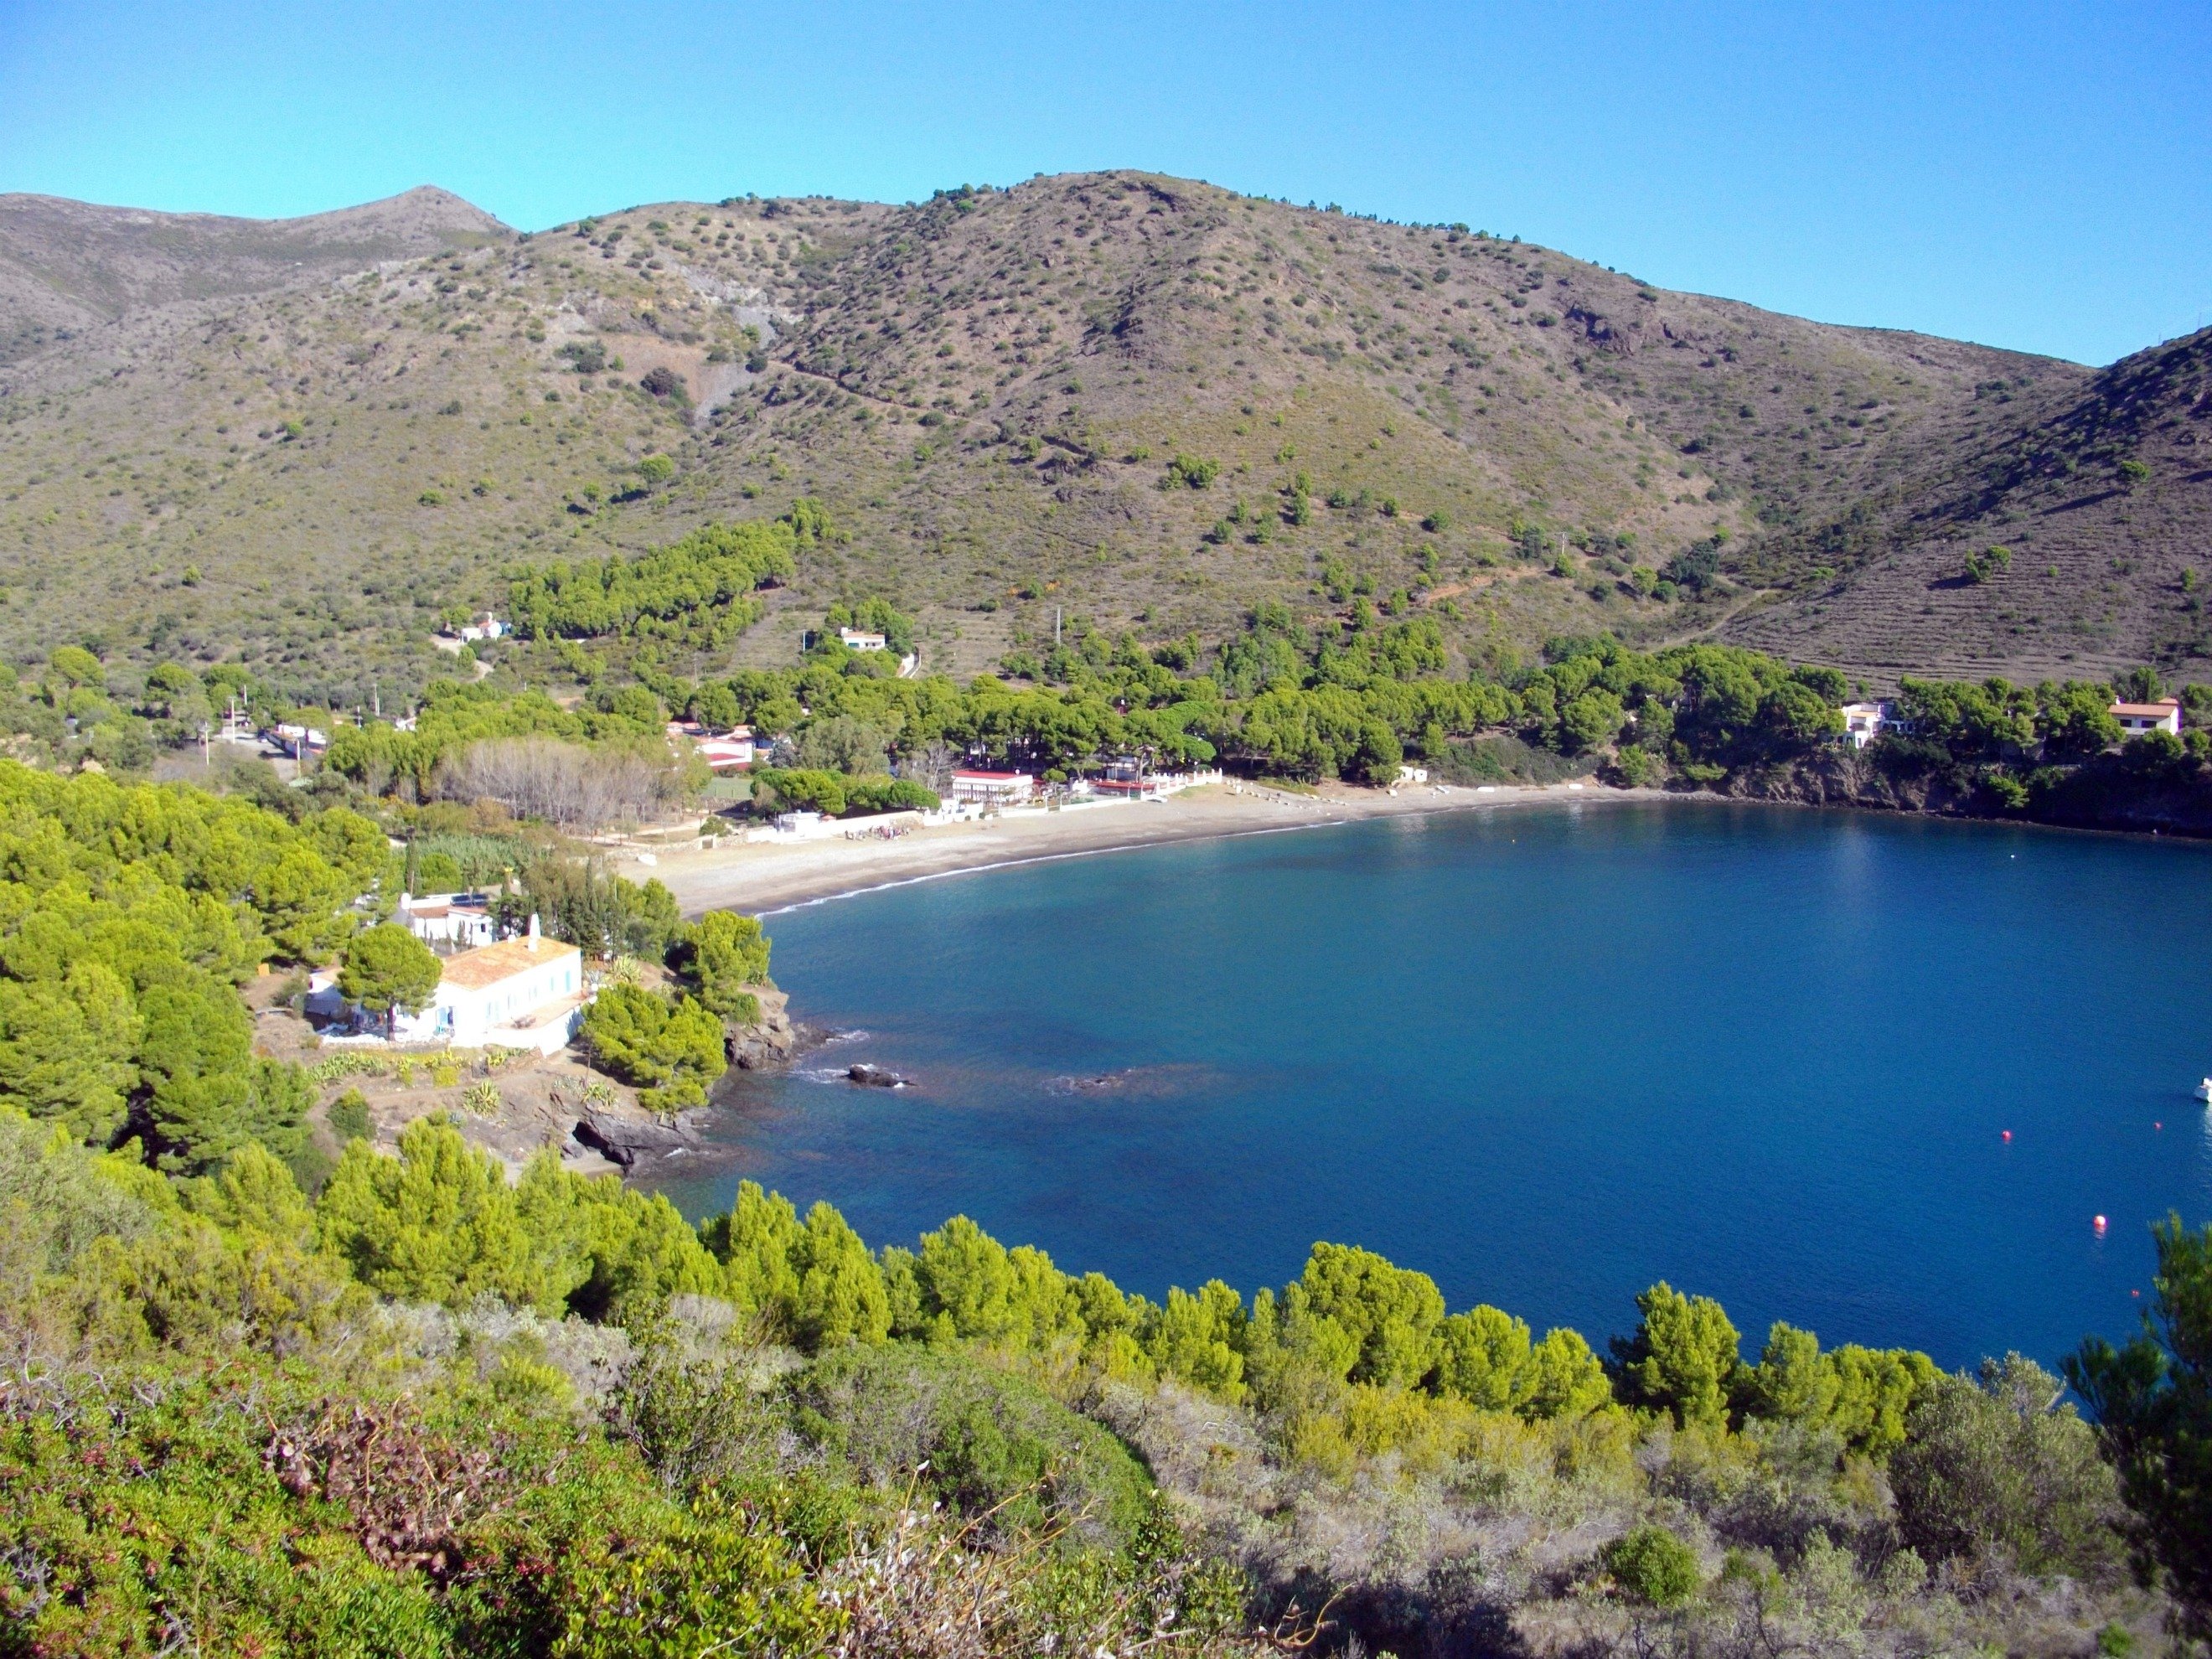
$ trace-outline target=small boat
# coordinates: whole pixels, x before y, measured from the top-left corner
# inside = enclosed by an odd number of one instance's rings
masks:
[[[2212,1103],[2212,1077],[2208,1077],[2203,1079],[2194,1091],[2194,1097],[2200,1101]]]

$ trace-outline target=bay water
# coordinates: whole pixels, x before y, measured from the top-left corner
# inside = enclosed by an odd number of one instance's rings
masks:
[[[1434,1276],[1454,1310],[1480,1301],[1603,1341],[1634,1326],[1634,1293],[1657,1279],[1722,1299],[1754,1352],[1771,1319],[1816,1329],[1825,1341],[1921,1346],[1948,1366],[2015,1348],[2049,1363],[2092,1330],[2124,1337],[2150,1291],[2152,1219],[2212,1213],[2212,1140],[2192,1087],[2212,1068],[2212,847],[1996,825],[1720,805],[1595,802],[1431,814],[1059,860],[912,884],[774,914],[774,970],[801,1020],[846,1033],[785,1073],[729,1079],[707,1152],[648,1176],[692,1217],[727,1206],[740,1178],[838,1207],[871,1243],[908,1243],[954,1213],[1152,1297],[1219,1276],[1245,1292],[1295,1277],[1313,1241],[1357,1243]],[[913,1077],[912,1089],[855,1087],[842,1073],[863,1060]]]

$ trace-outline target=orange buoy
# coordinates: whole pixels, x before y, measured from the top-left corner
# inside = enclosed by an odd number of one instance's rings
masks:
[[[2106,1231],[2107,1225],[2106,1217],[2100,1213],[2093,1218],[2093,1230],[2100,1235]]]

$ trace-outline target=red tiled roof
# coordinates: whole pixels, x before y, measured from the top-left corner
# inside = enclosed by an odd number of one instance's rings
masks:
[[[514,939],[464,952],[444,960],[442,981],[463,989],[481,989],[566,956],[580,956],[578,946],[542,936],[533,950],[526,939]]]

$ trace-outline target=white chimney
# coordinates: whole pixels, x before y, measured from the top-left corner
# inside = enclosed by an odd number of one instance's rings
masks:
[[[537,949],[541,932],[538,915],[533,912],[530,916],[526,942],[526,949],[533,951]]]

